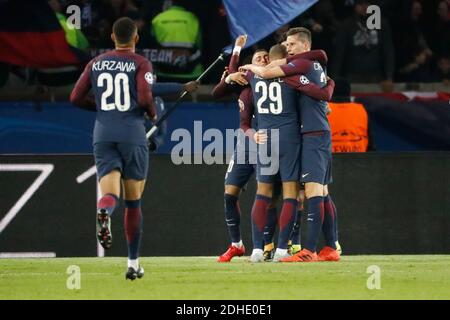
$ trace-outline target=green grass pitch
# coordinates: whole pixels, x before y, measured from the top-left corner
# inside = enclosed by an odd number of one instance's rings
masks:
[[[125,281],[124,277],[126,258],[65,258],[43,259],[0,259],[0,299],[228,299],[400,299],[450,299],[450,255],[431,255],[377,256],[343,256],[340,262],[295,263],[291,264],[273,263],[250,264],[247,258],[236,258],[230,263],[220,264],[215,261],[216,257],[163,257],[141,258],[141,264],[145,269],[145,276],[133,282]],[[68,290],[66,284],[69,276],[66,272],[69,265],[77,265],[81,272],[81,289]],[[380,269],[381,288],[369,290],[367,286],[367,267],[376,264]]]

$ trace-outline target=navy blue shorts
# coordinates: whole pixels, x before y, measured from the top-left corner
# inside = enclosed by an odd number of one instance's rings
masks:
[[[104,142],[99,142],[94,144],[94,155],[97,172],[99,179],[114,170],[119,170],[122,174],[123,179],[143,180],[147,178],[149,163],[149,151],[147,145],[138,145],[126,143]]]
[[[280,180],[283,182],[294,181],[298,181],[300,172],[300,164],[299,160],[300,158],[301,144],[297,143],[289,143],[281,141],[279,144],[279,150],[277,154],[270,154],[271,162],[267,165],[267,159],[261,160],[260,154],[258,155],[257,178],[259,182],[268,183],[275,183]]]
[[[250,163],[247,155],[244,163],[239,163],[237,156],[237,152],[235,151],[229,163],[227,171],[225,175],[225,185],[232,185],[237,187],[242,188],[246,185],[255,171],[256,165]]]
[[[303,183],[313,182],[325,185],[332,183],[332,159],[331,136],[329,131],[324,131],[320,132],[308,133],[302,135],[302,147],[301,160],[302,166],[300,182]]]
[[[246,163],[241,164],[236,161],[237,157],[236,151],[229,163],[227,171],[225,175],[225,185],[231,185],[236,186],[244,190],[248,182],[256,170],[256,164],[250,164],[248,161],[248,156]],[[277,174],[274,180],[273,198],[276,198],[282,194],[282,186],[279,174]]]

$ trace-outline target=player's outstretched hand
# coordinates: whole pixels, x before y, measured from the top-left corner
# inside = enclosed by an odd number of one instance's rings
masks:
[[[267,134],[263,131],[262,130],[258,130],[254,135],[254,141],[258,144],[265,144],[267,142],[268,138]]]
[[[235,47],[239,47],[243,48],[245,46],[247,38],[247,35],[241,35],[237,37],[235,43]]]
[[[237,73],[233,73],[228,76],[230,81],[238,84],[244,86],[248,84],[248,82],[246,78],[245,77],[245,73],[241,72],[235,72]]]
[[[192,92],[197,90],[199,86],[199,82],[195,81],[192,81],[188,82],[183,85],[183,89],[188,92]]]

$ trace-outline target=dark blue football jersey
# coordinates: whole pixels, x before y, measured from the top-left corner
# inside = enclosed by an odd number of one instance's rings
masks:
[[[151,118],[155,113],[151,90],[151,85],[154,79],[151,64],[147,59],[128,50],[114,50],[101,55],[90,61],[75,87],[74,91],[85,91],[86,87],[91,87],[95,98],[97,113],[94,131],[93,143],[102,142],[119,142],[143,145],[147,144],[146,137],[144,112],[147,112]]]
[[[255,112],[257,119],[259,131],[267,129],[269,138],[271,133],[270,129],[279,129],[279,142],[300,143],[300,132],[297,108],[298,102],[296,90],[284,82],[283,79],[270,79],[266,80],[250,72],[248,76],[253,93],[253,101],[255,105]]]
[[[330,127],[328,121],[326,113],[327,106],[327,102],[323,100],[317,100],[305,94],[301,94],[299,97],[299,101],[301,125],[301,132],[303,133],[315,131],[330,131]],[[313,83],[323,88],[327,85],[327,81],[326,72],[318,61],[310,61],[303,59],[297,59],[299,60],[294,60],[281,67],[285,74],[290,76],[296,73],[299,69],[303,69],[301,73],[298,73],[298,82],[304,85],[311,83]],[[304,73],[304,66],[306,62],[309,66]]]

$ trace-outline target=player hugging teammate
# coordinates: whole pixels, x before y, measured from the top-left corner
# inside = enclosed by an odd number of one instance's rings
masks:
[[[254,112],[258,124],[258,130],[252,137],[258,145],[257,192],[252,210],[252,227],[253,251],[249,261],[256,262],[264,261],[263,248],[263,233],[268,219],[268,209],[272,201],[274,186],[280,178],[282,185],[283,203],[279,219],[279,237],[273,261],[290,262],[329,261],[338,261],[340,257],[338,249],[335,207],[328,192],[328,185],[331,181],[331,142],[330,131],[326,115],[327,103],[331,98],[335,83],[327,77],[323,67],[327,62],[326,54],[320,50],[311,51],[311,34],[306,28],[293,28],[288,31],[286,41],[283,42],[289,57],[284,58],[284,47],[278,44],[272,48],[273,57],[267,66],[254,64],[242,66],[239,72],[230,74],[226,79],[242,85],[249,83],[253,93],[253,101],[256,105]],[[299,183],[304,183],[308,215],[306,222],[307,236],[302,250],[291,256],[287,248],[295,225],[298,229],[301,216],[296,215],[299,195]],[[317,256],[316,249],[321,229],[324,233],[326,245]],[[268,149],[271,161],[277,162],[276,170],[269,170],[266,160]],[[248,109],[245,115],[249,115]]]

